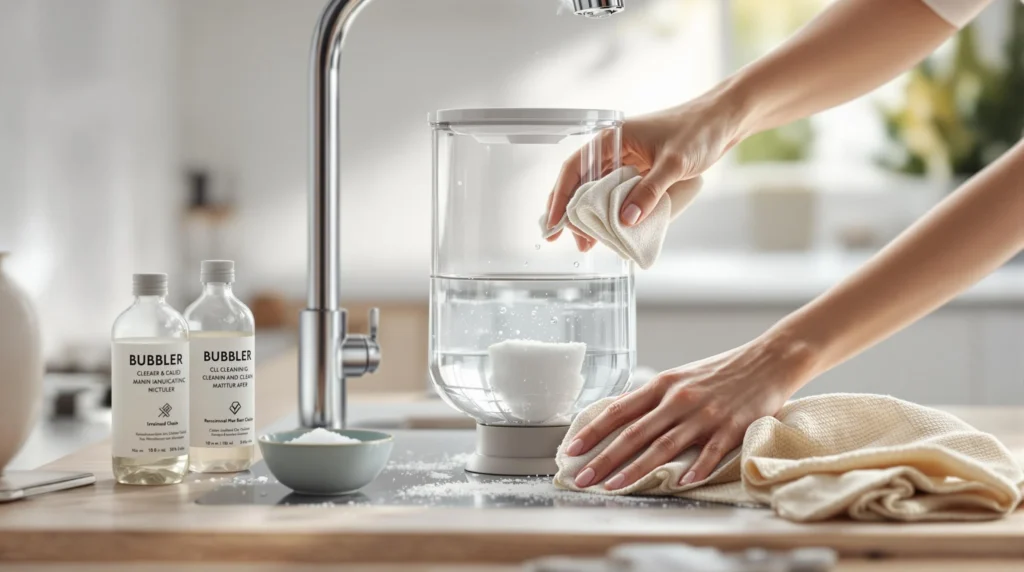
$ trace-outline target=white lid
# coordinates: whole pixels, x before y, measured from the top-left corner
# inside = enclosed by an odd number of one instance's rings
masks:
[[[429,123],[434,124],[494,124],[517,125],[540,124],[581,124],[599,122],[622,122],[624,117],[622,111],[593,109],[535,108],[479,108],[477,109],[443,109],[429,115]]]
[[[167,274],[161,273],[137,273],[133,275],[133,296],[166,296],[168,291],[168,278]]]
[[[229,283],[234,282],[235,273],[234,262],[229,260],[203,260],[201,264],[200,280],[204,283],[214,282],[223,283]]]

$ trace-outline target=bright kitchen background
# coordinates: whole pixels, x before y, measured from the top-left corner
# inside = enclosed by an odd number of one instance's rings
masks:
[[[196,293],[198,259],[220,256],[237,260],[240,293],[252,303],[266,336],[286,339],[304,294],[306,255],[307,52],[314,23],[324,0],[1,0],[0,10],[0,250],[11,250],[9,269],[36,299],[52,371],[94,371],[103,380],[110,323],[129,301],[131,272],[168,271],[179,308]],[[427,281],[430,249],[430,141],[427,112],[444,107],[524,106],[617,108],[631,115],[672,105],[702,92],[733,70],[775,46],[821,9],[828,0],[628,0],[624,14],[598,22],[574,17],[555,0],[377,0],[362,11],[347,42],[342,78],[342,208],[343,298],[357,317],[372,304],[383,306],[385,361],[379,375],[353,383],[355,390],[422,391],[425,386]],[[874,94],[743,145],[709,175],[706,191],[674,225],[660,266],[637,277],[639,363],[661,370],[741,344],[848,273],[969,174],[972,166],[947,152],[965,147],[959,134],[986,77],[1006,67],[1005,44],[1023,32],[1009,15],[1018,3],[996,0],[975,25],[969,51],[952,42],[940,53],[933,76],[906,76]],[[875,391],[929,403],[1024,404],[1024,268],[1010,265],[951,305],[822,378],[809,391]],[[968,139],[991,156],[999,144]]]

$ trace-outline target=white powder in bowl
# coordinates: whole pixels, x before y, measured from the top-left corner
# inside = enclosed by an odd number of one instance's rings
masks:
[[[335,433],[331,431],[321,428],[316,428],[312,430],[286,442],[292,444],[336,444],[359,443],[360,440]]]

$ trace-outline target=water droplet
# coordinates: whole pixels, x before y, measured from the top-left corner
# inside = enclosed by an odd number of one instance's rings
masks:
[[[506,314],[507,310],[507,308],[503,306],[501,308],[500,306],[499,313],[502,314]]]
[[[537,243],[539,244],[535,244],[535,248],[536,250],[540,250],[541,248],[541,244]]]
[[[516,330],[515,333],[517,336],[520,335],[521,330]]]
[[[531,312],[531,317],[536,317],[538,312],[536,311],[538,310],[534,309]]]
[[[574,267],[578,268],[579,266],[579,262],[577,261],[576,260],[573,264]]]
[[[503,335],[503,330],[499,330],[498,333],[499,336]]]
[[[457,181],[457,186],[463,186],[463,182],[461,181]]]
[[[558,319],[556,317],[552,317],[549,323],[556,324],[558,323]]]

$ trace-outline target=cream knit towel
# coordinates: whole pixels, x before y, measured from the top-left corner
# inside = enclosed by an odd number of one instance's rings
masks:
[[[653,265],[661,251],[671,218],[671,200],[666,192],[648,217],[636,226],[626,227],[621,224],[619,214],[623,202],[631,190],[642,178],[635,167],[630,166],[620,168],[598,180],[586,183],[579,187],[568,204],[565,216],[551,229],[547,229],[547,214],[540,218],[540,228],[546,238],[564,229],[567,221],[617,253],[623,258],[633,261],[645,270]]]
[[[747,429],[742,446],[728,455],[707,480],[681,487],[677,484],[693,463],[699,451],[693,447],[623,490],[606,492],[602,483],[586,488],[587,492],[613,494],[665,495],[727,503],[768,505],[781,517],[796,521],[817,521],[844,515],[859,520],[933,521],[937,520],[986,520],[999,518],[1013,511],[1021,503],[1024,471],[1007,448],[991,435],[979,431],[950,414],[886,396],[853,394],[830,394],[789,401],[775,417],[760,418]],[[553,482],[560,488],[579,490],[572,481],[577,472],[622,431],[617,431],[584,456],[568,458],[563,451],[577,432],[612,402],[611,398],[595,403],[577,416],[557,454],[558,471]]]

